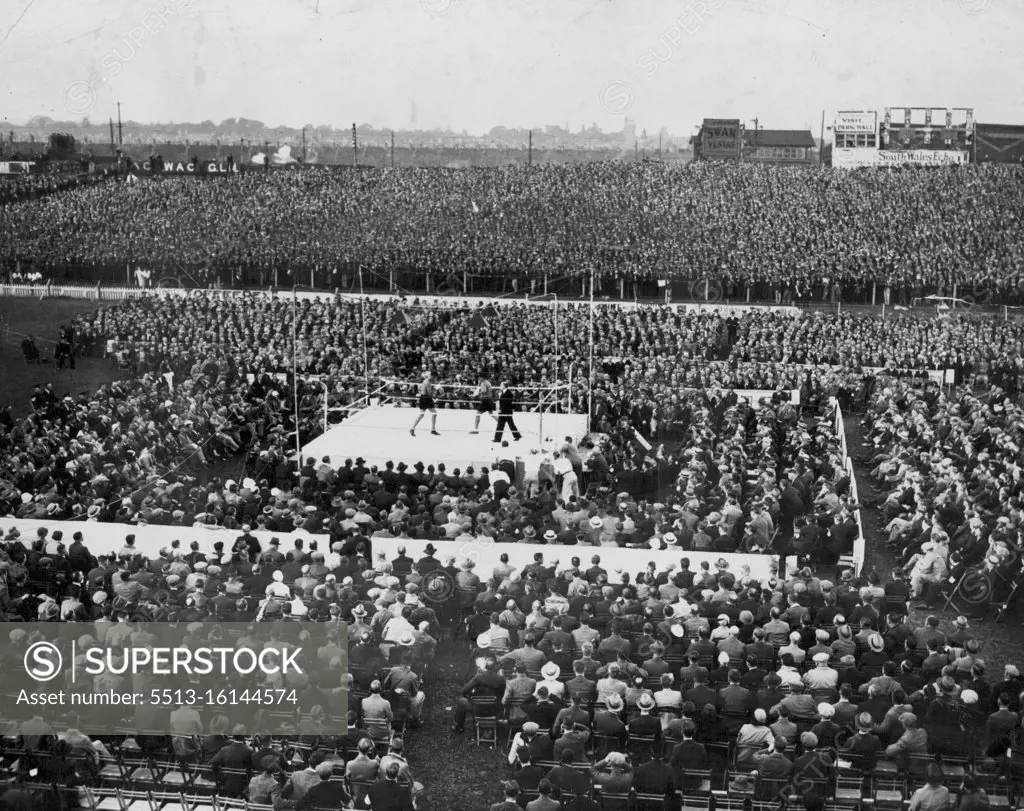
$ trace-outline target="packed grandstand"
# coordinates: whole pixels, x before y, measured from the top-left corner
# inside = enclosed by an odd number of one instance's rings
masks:
[[[277,722],[277,735],[254,734],[253,717],[211,703],[167,710],[158,736],[132,711],[117,715],[117,734],[91,732],[81,718],[13,717],[17,696],[4,689],[3,808],[232,809],[658,809],[893,808],[952,790],[963,808],[1013,807],[1024,780],[1020,671],[975,629],[1013,616],[1024,522],[1021,500],[1023,324],[1009,311],[907,309],[926,296],[970,295],[976,303],[1021,304],[1020,169],[1006,167],[850,172],[743,165],[594,164],[473,171],[258,172],[231,178],[144,178],[134,183],[19,185],[0,206],[1,258],[8,272],[93,282],[100,266],[211,275],[199,290],[134,290],[44,330],[57,344],[12,339],[40,377],[29,401],[0,410],[0,605],[6,623],[73,622],[112,647],[131,645],[149,620],[181,626],[196,640],[228,639],[236,648],[272,645],[277,623],[323,623],[331,640],[304,661],[309,677],[291,682],[305,709]],[[385,397],[416,415],[428,371],[442,437],[448,412],[481,406],[481,381],[525,390],[514,411],[586,414],[588,433],[547,450],[498,440],[487,463],[455,469],[420,455],[411,436],[400,459],[296,457],[295,450]],[[436,746],[495,749],[490,772],[465,778],[477,800],[432,797],[428,764],[405,757],[420,738]],[[588,301],[589,279],[606,292],[659,280],[700,282],[701,306]],[[387,278],[397,294],[366,297],[267,290],[310,277],[322,291],[355,268]],[[487,301],[413,294],[430,274],[480,277]],[[115,380],[84,393],[42,360],[113,368]],[[886,571],[864,563],[862,510],[883,516],[879,545],[895,563]],[[35,637],[8,623],[4,668],[18,668]],[[523,301],[555,281],[568,282],[576,300]],[[814,306],[702,306],[718,298]],[[854,459],[847,441],[855,432],[870,450]],[[898,309],[837,307],[875,301]]]

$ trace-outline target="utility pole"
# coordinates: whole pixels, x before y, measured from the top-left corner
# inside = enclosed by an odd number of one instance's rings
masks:
[[[395,135],[393,129],[391,132],[390,161],[392,170],[395,168],[395,159],[394,155],[395,139]]]
[[[824,142],[825,110],[823,108],[822,112],[819,145],[819,159],[818,164],[820,168],[823,164]]]
[[[306,129],[307,128],[303,127],[302,132],[302,145],[303,143],[302,160],[303,164],[305,164],[307,160],[306,134]]]
[[[528,133],[528,166],[532,166],[532,129]]]
[[[638,140],[634,140],[634,155],[635,161],[639,161],[638,154]]]
[[[122,127],[121,110],[121,106],[120,102],[117,102],[118,120],[118,142],[119,146],[123,146]]]
[[[358,156],[357,133],[356,124],[353,122],[352,129],[353,160],[353,167],[358,167]]]
[[[659,130],[659,140],[658,155],[659,161],[663,161],[662,145],[662,141],[663,133]]]

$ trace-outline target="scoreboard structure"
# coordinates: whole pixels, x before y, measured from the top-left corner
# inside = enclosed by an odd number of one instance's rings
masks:
[[[886,107],[879,132],[880,142],[879,162],[883,164],[905,164],[944,165],[968,163],[975,136],[974,108],[894,107]]]

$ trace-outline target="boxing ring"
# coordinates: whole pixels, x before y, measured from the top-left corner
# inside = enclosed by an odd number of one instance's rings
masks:
[[[432,414],[427,411],[416,427],[414,436],[409,433],[420,412],[415,406],[415,381],[383,379],[379,388],[355,404],[337,409],[345,415],[341,424],[329,425],[325,418],[325,432],[301,448],[302,459],[329,457],[331,465],[340,466],[347,459],[363,458],[368,464],[383,467],[386,462],[430,465],[445,464],[446,469],[491,466],[500,458],[526,457],[533,452],[550,454],[569,439],[575,446],[587,435],[589,422],[587,414],[564,413],[566,403],[571,401],[571,384],[537,385],[511,388],[516,396],[516,410],[512,417],[522,437],[517,441],[507,426],[501,437],[510,444],[508,451],[494,441],[497,413],[480,415],[478,433],[473,433],[477,415],[471,395],[476,386],[458,383],[438,385],[436,435],[431,433]]]

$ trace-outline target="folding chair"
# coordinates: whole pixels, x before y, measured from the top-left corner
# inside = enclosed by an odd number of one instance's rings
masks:
[[[496,697],[474,697],[470,699],[473,710],[473,720],[476,744],[496,748],[498,743],[498,702]]]
[[[710,811],[712,797],[710,793],[703,795],[692,794],[684,790],[680,795],[680,811]]]
[[[639,792],[634,792],[634,807],[635,811],[664,811],[672,806],[666,804],[672,799],[667,795]]]
[[[631,792],[606,792],[599,789],[595,789],[596,796],[599,807],[604,811],[628,811],[631,804]]]

